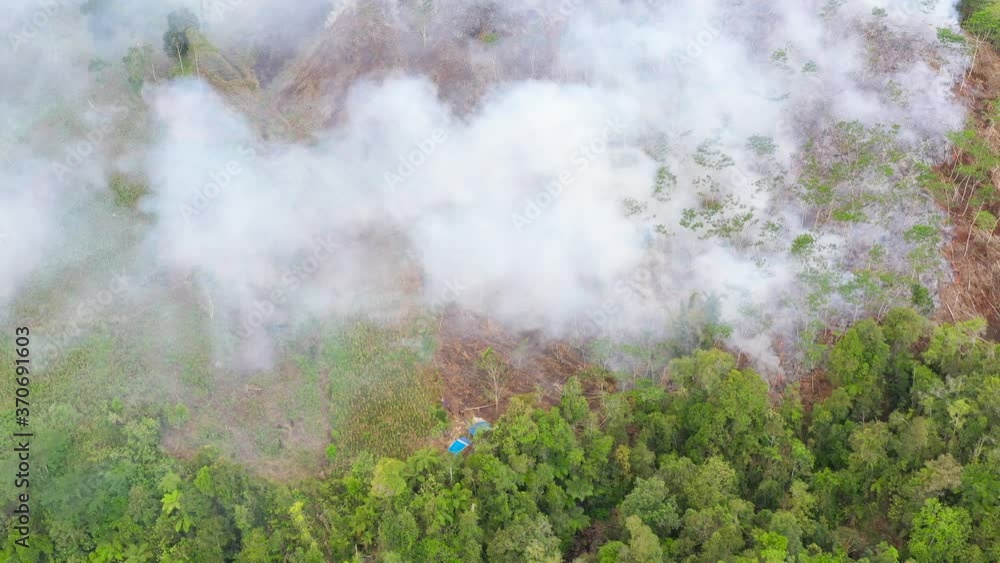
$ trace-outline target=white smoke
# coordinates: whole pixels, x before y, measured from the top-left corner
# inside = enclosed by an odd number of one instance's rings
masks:
[[[827,137],[838,122],[856,120],[868,127],[899,125],[898,144],[916,161],[942,157],[944,133],[961,126],[964,113],[951,89],[967,58],[936,44],[936,29],[956,26],[955,10],[945,2],[621,1],[612,2],[426,3],[417,8],[407,4],[337,3],[333,17],[294,47],[302,69],[318,64],[336,42],[323,34],[350,33],[350,19],[374,18],[380,25],[363,28],[400,52],[400,67],[316,79],[328,92],[337,120],[309,132],[311,140],[263,138],[256,115],[197,77],[147,85],[145,95],[155,133],[139,154],[104,155],[90,161],[99,171],[124,165],[141,170],[152,190],[140,207],[151,218],[140,268],[195,276],[216,312],[219,356],[236,349],[253,368],[269,365],[277,327],[306,318],[369,312],[387,302],[433,302],[446,292],[452,302],[518,329],[543,329],[555,337],[632,337],[648,333],[669,336],[672,324],[694,295],[718,297],[722,320],[735,326],[729,342],[753,355],[764,368],[777,369],[772,338],[796,333],[812,313],[804,310],[803,262],[788,253],[793,239],[809,231],[816,236],[825,266],[849,277],[860,256],[877,242],[905,255],[902,232],[936,213],[916,189],[897,207],[866,204],[878,220],[854,227],[817,222],[798,190],[807,140]],[[241,29],[266,30],[269,18],[253,18],[258,9],[282,25],[275,2],[229,3],[234,23],[228,28],[217,18],[204,27],[209,36],[239,45]],[[0,200],[20,216],[40,215],[22,235],[40,241],[59,240],[59,229],[44,208],[24,201],[25,180],[16,180]],[[893,177],[866,175],[866,189],[880,194],[912,179],[910,161],[896,165]],[[475,69],[462,80],[441,78],[455,58]],[[0,266],[24,261],[5,239]],[[68,85],[85,93],[91,78],[69,74]],[[422,283],[415,290],[396,282],[416,271]],[[4,274],[8,295],[20,278]],[[267,95],[289,92],[279,80]],[[832,311],[849,310],[834,298]]]

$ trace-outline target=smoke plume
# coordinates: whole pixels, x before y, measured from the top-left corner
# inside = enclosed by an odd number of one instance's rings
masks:
[[[392,319],[446,302],[518,330],[540,330],[557,339],[676,338],[693,323],[728,325],[721,339],[748,354],[765,370],[779,370],[775,341],[800,339],[812,321],[838,322],[910,297],[834,290],[816,305],[817,286],[850,287],[880,247],[883,267],[935,287],[941,265],[916,266],[905,258],[916,244],[905,236],[916,224],[938,224],[937,211],[916,184],[917,165],[943,158],[947,132],[960,127],[965,114],[952,92],[968,56],[937,41],[937,30],[958,24],[949,2],[663,0],[468,2],[313,1],[290,12],[274,1],[211,1],[188,6],[201,18],[196,53],[175,79],[166,77],[176,63],[160,49],[170,5],[18,1],[2,27],[10,40],[4,58],[16,79],[0,110],[8,136],[0,202],[4,218],[0,241],[0,300],[12,308],[36,286],[67,276],[82,255],[107,257],[93,267],[82,265],[74,292],[103,287],[119,267],[138,282],[122,301],[197,306],[206,311],[217,361],[260,370],[273,365],[282,335],[311,319],[338,319],[358,315]],[[130,91],[120,63],[130,46],[152,45],[141,86]],[[134,208],[117,207],[109,186],[116,177],[146,186]],[[64,321],[76,314],[71,300],[45,314]],[[818,185],[835,195],[828,201],[816,195]]]

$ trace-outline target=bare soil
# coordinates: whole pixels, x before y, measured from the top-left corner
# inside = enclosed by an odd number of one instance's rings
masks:
[[[442,404],[452,417],[464,420],[476,416],[489,420],[496,420],[514,396],[529,396],[534,403],[543,406],[557,403],[564,383],[570,377],[586,370],[589,366],[583,359],[581,352],[562,341],[546,339],[538,332],[516,334],[491,321],[457,309],[451,309],[442,317],[439,335],[440,344],[433,361],[442,380],[443,390]],[[509,368],[510,374],[503,388],[499,409],[491,396],[491,384],[485,373],[477,365],[478,359],[487,348],[492,348]]]
[[[978,210],[984,209],[996,215],[1000,214],[1000,204],[994,203],[981,207],[970,204],[977,192],[988,189],[1000,190],[1000,170],[993,170],[991,186],[969,186],[959,191],[960,195],[950,206],[944,205],[953,225],[952,238],[944,251],[952,267],[952,281],[942,285],[940,293],[941,306],[936,316],[939,321],[958,322],[981,316],[988,321],[986,337],[995,340],[1000,340],[1000,229],[996,228],[991,233],[974,225]],[[966,104],[970,112],[970,118],[979,132],[989,143],[995,154],[1000,154],[1000,131],[989,121],[989,115],[995,112],[993,105],[995,100],[1000,99],[1000,56],[992,46],[983,43],[976,49],[973,64],[966,77],[956,88],[956,93]],[[955,151],[950,162],[937,168],[943,176],[949,177],[953,166],[967,157]]]

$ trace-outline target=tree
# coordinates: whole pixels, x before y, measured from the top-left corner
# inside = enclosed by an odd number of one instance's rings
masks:
[[[379,548],[383,553],[392,552],[404,560],[411,560],[413,551],[420,534],[416,519],[407,509],[385,511],[379,526]]]
[[[648,526],[646,526],[638,516],[631,516],[626,519],[626,526],[630,535],[630,540],[627,546],[619,552],[621,562],[625,563],[659,563],[663,561],[663,551],[659,539]]]
[[[884,320],[882,328],[886,343],[889,345],[892,357],[887,370],[887,380],[890,401],[894,404],[898,404],[907,398],[910,392],[911,378],[915,363],[915,355],[912,351],[917,342],[927,334],[930,323],[915,311],[908,308],[894,308],[888,312]]]
[[[886,470],[890,462],[888,448],[890,434],[887,423],[876,421],[859,426],[851,433],[849,441],[851,446],[848,466],[858,485],[862,485],[859,491],[863,497],[868,497],[873,493],[878,493],[881,489],[881,483],[887,479]]]
[[[880,327],[872,320],[866,319],[848,330],[832,349],[830,358],[831,378],[836,385],[844,388],[855,403],[854,413],[862,420],[874,417],[881,412],[886,385],[884,375],[888,362],[890,351]]]
[[[489,399],[494,402],[494,407],[499,411],[500,401],[504,394],[512,374],[509,366],[490,346],[482,352],[477,362],[477,366],[484,374],[484,392]]]
[[[127,79],[132,92],[137,94],[140,92],[146,77],[145,73],[147,69],[151,70],[154,81],[156,80],[155,69],[152,62],[152,47],[147,44],[139,44],[141,45],[129,47],[126,56],[123,57],[122,61],[125,67]]]
[[[736,497],[739,482],[739,475],[735,469],[723,459],[718,457],[711,457],[703,464],[696,467],[694,471],[685,482],[681,484],[686,498],[686,503],[689,508],[712,507],[726,502]]]
[[[973,6],[978,6],[982,8],[969,15],[962,24],[965,28],[985,41],[991,42],[996,46],[1000,46],[1000,16],[992,3],[974,2],[964,2],[961,4],[967,4]]]
[[[756,560],[765,563],[782,563],[786,561],[788,557],[788,538],[778,533],[758,530],[754,532],[754,537],[756,544],[754,552],[757,556]]]
[[[635,486],[620,505],[619,510],[621,516],[627,519],[633,516],[637,516],[656,533],[665,536],[677,528],[680,524],[680,518],[676,502],[672,498],[664,481],[658,477],[653,477],[649,479],[637,479]]]
[[[784,541],[783,549],[787,551],[787,554],[793,557],[797,556],[803,549],[802,538],[804,532],[802,523],[794,513],[786,511],[778,511],[772,517],[767,531],[782,537]],[[768,545],[772,545],[769,542],[765,541]]]
[[[927,500],[914,521],[912,533],[908,545],[911,554],[918,563],[931,562],[951,562],[966,561],[972,553],[967,542],[971,532],[971,523],[969,515],[964,509],[945,506],[936,497]]]
[[[406,466],[404,462],[399,460],[388,458],[382,458],[376,466],[371,485],[371,494],[378,498],[390,498],[400,494],[406,489],[406,481],[403,476]]]
[[[560,413],[567,422],[571,424],[578,424],[585,420],[590,411],[587,401],[583,394],[583,389],[577,377],[571,377],[565,383],[562,390],[560,402]]]
[[[483,532],[478,523],[478,516],[475,510],[467,510],[460,515],[458,524],[457,549],[461,556],[461,560],[471,563],[478,563],[482,558]]]
[[[512,523],[497,532],[488,547],[489,561],[506,562],[557,563],[562,560],[558,537],[554,535],[551,524],[544,516],[539,514],[532,518],[522,515],[516,517]]]
[[[197,31],[201,28],[198,19],[188,8],[184,7],[169,13],[167,17],[168,28],[163,37],[164,43],[164,52],[170,57],[174,57],[178,62],[183,63],[183,58],[187,55],[190,45],[190,39],[187,34],[191,31]]]
[[[691,396],[684,414],[684,423],[690,433],[685,445],[687,455],[697,461],[716,455],[724,456],[730,462],[742,469],[749,466],[767,438],[764,426],[774,414],[770,407],[767,384],[757,373],[733,369],[715,387],[705,400],[699,400],[698,396]]]
[[[981,363],[985,350],[980,344],[980,337],[988,326],[984,318],[976,318],[971,320],[951,325],[941,325],[935,328],[929,344],[923,355],[923,359],[929,366],[937,368],[943,375],[950,376],[973,371]]]
[[[176,532],[188,532],[193,524],[192,518],[184,511],[182,502],[183,494],[180,490],[175,490],[164,494],[162,501],[162,508],[163,514],[173,519]]]

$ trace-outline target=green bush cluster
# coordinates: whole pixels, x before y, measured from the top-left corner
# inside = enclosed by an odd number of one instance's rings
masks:
[[[961,10],[963,21],[963,27],[968,31],[989,42],[995,47],[1000,47],[1000,4],[994,0],[966,0],[961,3]]]

